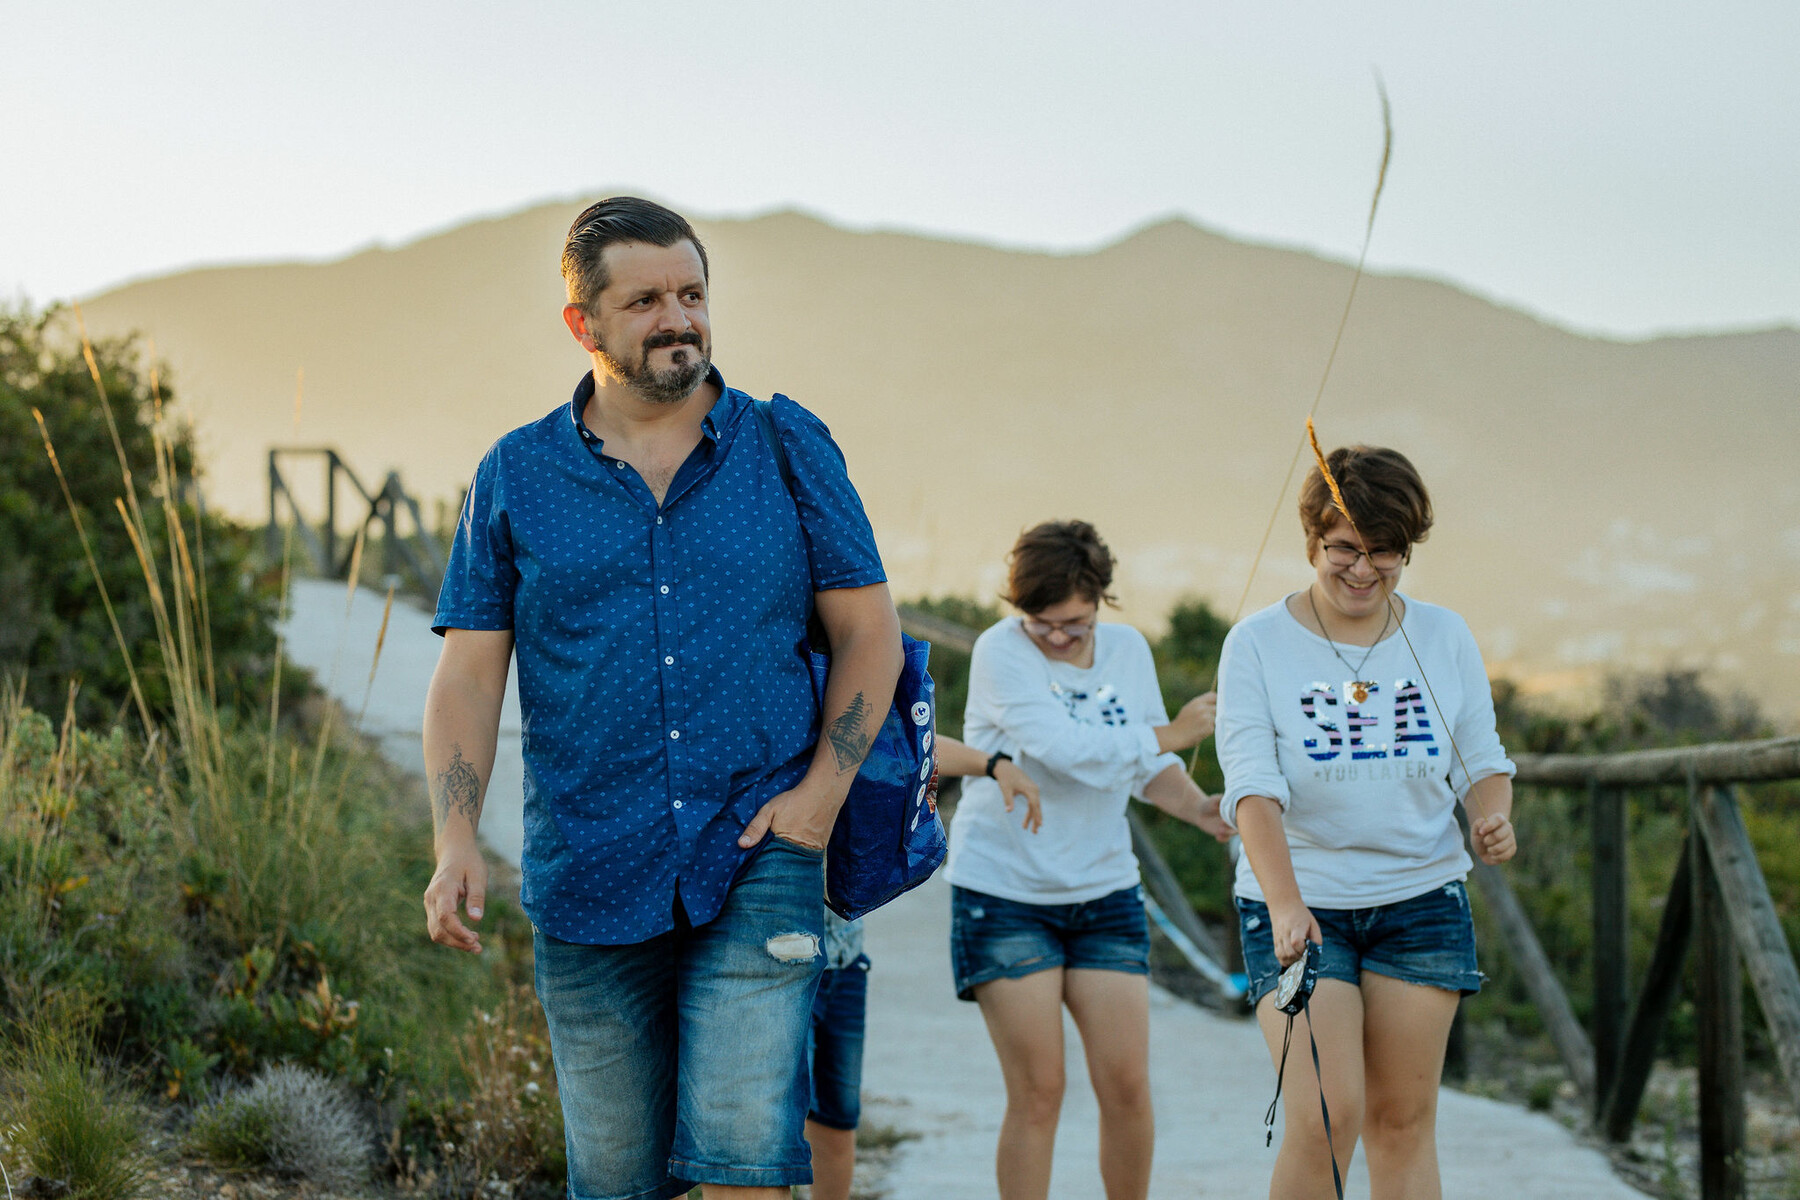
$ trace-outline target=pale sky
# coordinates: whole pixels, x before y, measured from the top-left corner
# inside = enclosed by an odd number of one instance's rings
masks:
[[[1663,331],[1800,325],[1800,5],[1791,0],[1628,3],[1609,0],[1215,4],[972,0],[874,4],[812,0],[691,0],[687,3],[215,2],[0,1],[0,300],[43,302],[204,263],[328,258],[556,198],[632,189],[709,217],[796,207],[856,228],[898,228],[1033,248],[1087,249],[1171,213],[1236,236],[1355,257],[1381,141],[1372,71],[1384,75],[1394,107],[1396,155],[1370,258],[1373,266],[1442,278],[1581,330],[1636,336]]]

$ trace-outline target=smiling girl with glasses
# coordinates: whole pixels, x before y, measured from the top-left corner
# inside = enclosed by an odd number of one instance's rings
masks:
[[[1243,835],[1235,888],[1251,1002],[1277,1062],[1286,1024],[1274,1001],[1277,976],[1313,942],[1323,950],[1308,1014],[1317,1037],[1320,1071],[1301,1053],[1287,1059],[1289,1108],[1270,1190],[1271,1197],[1332,1195],[1332,1145],[1345,1173],[1359,1137],[1366,1151],[1374,1198],[1439,1196],[1434,1121],[1445,1046],[1459,998],[1481,987],[1465,881],[1471,866],[1454,809],[1467,807],[1477,853],[1491,865],[1512,857],[1511,764],[1497,735],[1487,675],[1469,627],[1454,612],[1398,593],[1400,570],[1433,524],[1429,497],[1414,466],[1397,451],[1359,446],[1335,450],[1326,461],[1354,521],[1337,509],[1325,478],[1316,467],[1303,483],[1299,514],[1314,578],[1309,587],[1237,624],[1226,638],[1221,660],[1218,750],[1225,777],[1222,813]],[[1332,1124],[1329,1144],[1314,1093],[1321,1077]]]
[[[1099,605],[1110,601],[1114,558],[1091,524],[1072,521],[1044,523],[1021,535],[1011,554],[1008,600],[1021,614],[985,630],[974,646],[963,735],[993,769],[1013,758],[1040,784],[1042,823],[1035,833],[1006,813],[1000,787],[979,777],[966,785],[951,827],[947,874],[953,886],[952,958],[958,996],[978,1003],[999,1057],[1008,1097],[995,1160],[1001,1200],[1041,1200],[1046,1196],[1064,1079],[1062,1010],[1067,1006],[1080,1032],[1101,1113],[1101,1173],[1108,1200],[1142,1200],[1147,1194],[1154,1135],[1148,1080],[1148,930],[1125,809],[1133,795],[1219,836],[1216,802],[1194,785],[1176,752],[1196,745],[1212,731],[1214,696],[1194,697],[1172,721],[1165,711],[1147,641],[1129,625],[1096,623]]]

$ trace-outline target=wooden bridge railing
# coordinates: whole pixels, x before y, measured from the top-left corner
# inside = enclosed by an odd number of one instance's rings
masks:
[[[1497,923],[1571,1077],[1591,1100],[1597,1125],[1611,1141],[1628,1139],[1653,1065],[1655,1048],[1680,986],[1684,961],[1692,951],[1698,1036],[1701,1197],[1712,1200],[1745,1196],[1745,1122],[1742,976],[1749,974],[1790,1094],[1800,1108],[1800,975],[1739,810],[1736,784],[1800,779],[1800,737],[1598,755],[1517,755],[1519,785],[1585,789],[1592,845],[1593,995],[1591,1037],[1576,1020],[1568,999],[1501,872],[1478,864],[1472,877]],[[1663,911],[1651,962],[1634,999],[1628,969],[1627,793],[1631,788],[1685,787],[1688,830]]]
[[[391,575],[405,572],[424,595],[434,598],[441,583],[444,565],[438,544],[426,531],[417,500],[404,490],[398,473],[390,470],[379,490],[371,493],[335,449],[328,447],[275,447],[268,451],[268,534],[271,557],[280,555],[281,508],[284,502],[288,516],[315,569],[330,578],[347,578],[354,552],[354,544],[339,547],[338,484],[340,475],[368,506],[357,527],[364,530],[377,521],[383,526],[384,571]],[[291,457],[318,458],[324,460],[323,517],[314,525],[304,513],[281,468],[281,459]],[[403,511],[410,517],[411,531],[404,537],[399,534],[399,519]]]

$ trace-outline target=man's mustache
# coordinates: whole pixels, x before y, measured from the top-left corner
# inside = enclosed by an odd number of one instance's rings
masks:
[[[643,350],[647,352],[655,349],[681,345],[691,345],[697,348],[701,345],[701,339],[697,332],[691,330],[683,333],[665,333],[652,335],[643,342]]]

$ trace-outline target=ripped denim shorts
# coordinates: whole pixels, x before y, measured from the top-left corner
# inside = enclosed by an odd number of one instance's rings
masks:
[[[1359,986],[1364,971],[1407,982],[1467,994],[1478,992],[1484,978],[1477,966],[1475,937],[1465,883],[1456,879],[1415,897],[1384,905],[1358,909],[1310,908],[1324,935],[1318,978],[1336,979]],[[1249,980],[1247,999],[1253,1005],[1275,986],[1281,970],[1274,952],[1268,909],[1262,901],[1240,897],[1236,899],[1246,972]]]

